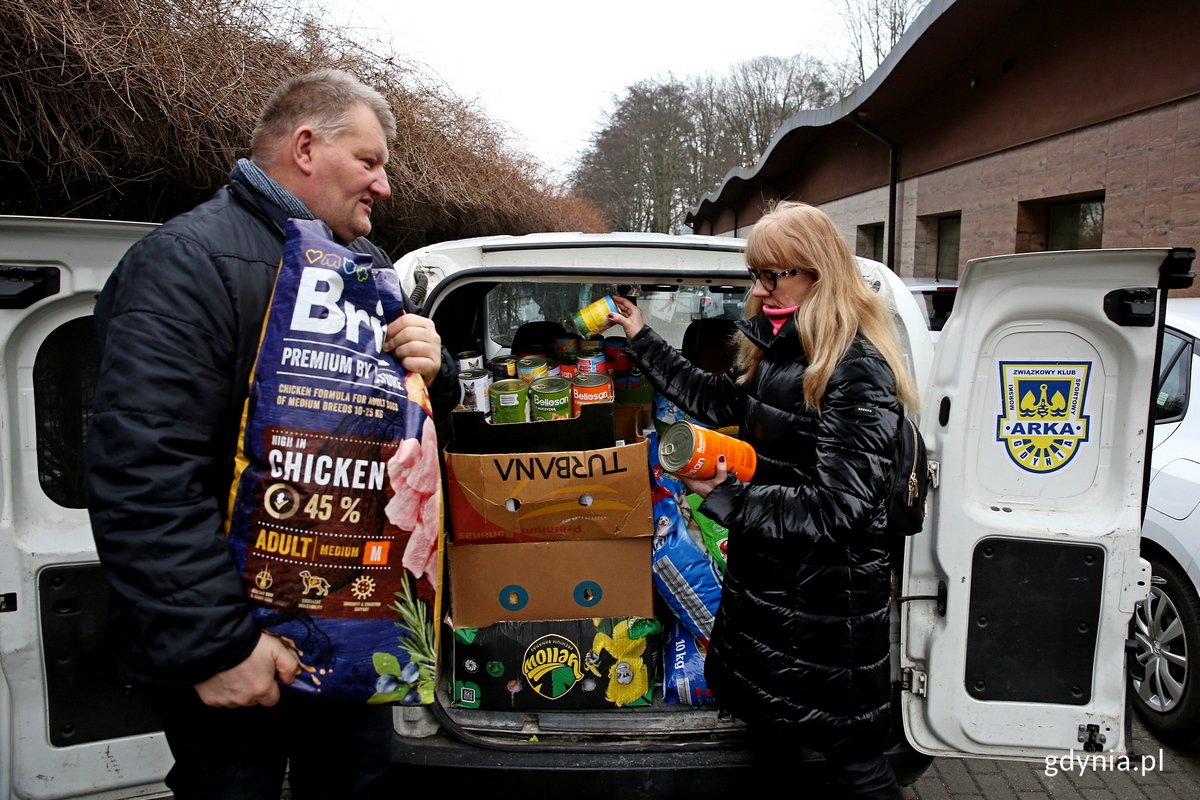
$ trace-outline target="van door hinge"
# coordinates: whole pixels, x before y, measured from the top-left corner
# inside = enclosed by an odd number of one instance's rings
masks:
[[[934,489],[938,488],[940,484],[940,461],[929,460],[927,463],[927,468],[930,481],[930,487]]]
[[[1089,752],[1099,752],[1103,751],[1106,738],[1104,734],[1100,733],[1099,725],[1095,724],[1080,724],[1078,728],[1077,741],[1083,744],[1082,750]]]
[[[6,593],[0,594],[0,613],[16,611],[17,609],[17,594],[15,593]]]
[[[901,688],[905,691],[909,691],[915,695],[920,696],[926,696],[926,686],[927,678],[926,673],[909,668],[904,668],[901,673]]]

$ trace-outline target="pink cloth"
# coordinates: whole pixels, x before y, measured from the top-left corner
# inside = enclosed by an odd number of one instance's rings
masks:
[[[778,334],[784,324],[797,310],[798,306],[794,306],[786,308],[778,308],[763,306],[762,310],[770,322],[773,328],[773,333]]]

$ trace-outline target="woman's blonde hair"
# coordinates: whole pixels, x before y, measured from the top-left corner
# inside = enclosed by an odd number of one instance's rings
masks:
[[[794,314],[796,329],[809,362],[803,381],[804,403],[818,413],[832,372],[858,334],[872,343],[892,369],[900,402],[911,411],[918,407],[917,391],[900,348],[892,316],[883,299],[867,283],[851,250],[832,220],[823,211],[802,202],[779,201],[756,223],[747,240],[745,258],[748,268],[780,270],[801,268],[813,274],[813,283]],[[742,335],[737,360],[740,384],[752,379],[764,351]],[[750,294],[745,304],[745,314],[748,319],[760,313],[762,301]]]

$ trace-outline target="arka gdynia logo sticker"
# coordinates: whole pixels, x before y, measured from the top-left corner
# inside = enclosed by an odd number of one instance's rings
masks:
[[[1002,413],[998,418],[997,441],[1003,443],[1011,459],[1021,468],[1032,473],[1043,474],[1055,471],[1069,463],[1089,436],[1089,417],[1084,412],[1091,363],[1025,362],[999,362]]]

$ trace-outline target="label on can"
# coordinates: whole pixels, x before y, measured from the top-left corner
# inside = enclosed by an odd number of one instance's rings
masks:
[[[489,389],[493,382],[491,373],[485,369],[463,369],[459,374],[459,380],[461,389],[460,406],[465,410],[478,410],[486,413],[490,411],[490,402]]]
[[[494,380],[503,380],[507,378],[513,378],[517,377],[517,365],[518,357],[511,355],[496,356],[489,362]]]
[[[552,420],[567,419],[571,417],[573,408],[570,382],[560,377],[542,377],[529,384],[529,397],[531,420]]]
[[[518,359],[517,364],[517,376],[522,380],[528,383],[541,377],[545,377],[548,372],[548,364],[545,358],[536,356],[529,356]]]
[[[704,479],[711,478],[715,474],[718,457],[724,454],[727,470],[741,480],[746,481],[752,479],[758,459],[753,448],[744,441],[686,421],[680,421],[669,426],[659,439],[659,460],[664,470],[681,476]]]
[[[608,313],[619,311],[611,295],[606,295],[573,313],[572,319],[579,334],[584,337],[589,337],[606,329],[614,324],[608,318]]]
[[[625,337],[606,337],[604,341],[603,350],[608,363],[609,373],[616,375],[630,370],[630,360],[624,349],[627,343]]]
[[[456,357],[460,371],[483,368],[483,355],[478,351],[463,351],[456,354]]]
[[[574,357],[579,340],[579,336],[570,334],[555,338],[554,346],[555,356],[563,360],[568,360]]]
[[[611,378],[606,373],[578,373],[571,381],[572,405],[572,412],[574,416],[578,416],[580,407],[585,404],[603,402],[612,402],[614,398],[614,392]]]
[[[492,412],[492,420],[494,424],[529,422],[528,395],[528,383],[519,379],[512,378],[493,382],[489,390],[490,403]]]
[[[589,373],[608,373],[606,357],[602,354],[584,355],[579,355],[576,359],[576,374]]]

